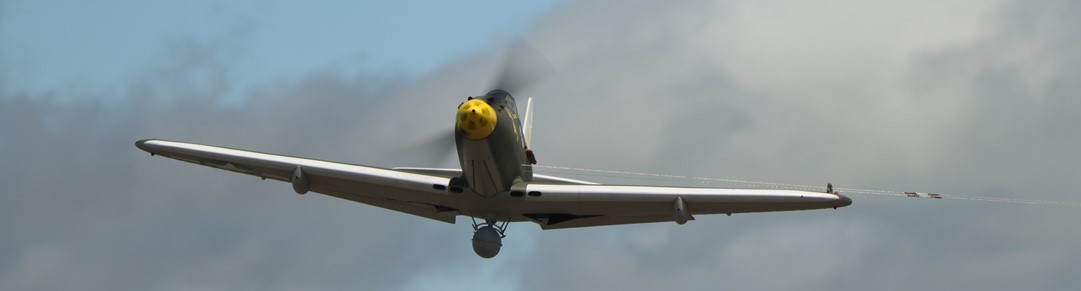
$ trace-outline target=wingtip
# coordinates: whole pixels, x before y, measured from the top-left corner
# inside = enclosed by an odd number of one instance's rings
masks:
[[[153,153],[147,144],[147,142],[153,141],[156,139],[143,139],[135,142],[135,146],[140,149],[147,152]]]
[[[838,204],[837,207],[844,207],[848,206],[852,204],[852,199],[847,196],[839,194],[836,194],[840,199]]]

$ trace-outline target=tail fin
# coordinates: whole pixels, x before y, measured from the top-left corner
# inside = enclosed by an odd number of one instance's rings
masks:
[[[535,155],[532,150],[531,144],[531,140],[533,119],[533,98],[530,96],[527,100],[527,105],[523,121],[523,134],[525,141],[525,148],[526,154],[528,159],[531,164],[537,164],[537,161]]]
[[[527,105],[523,121],[523,133],[525,140],[525,144],[526,148],[531,148],[531,137],[533,118],[533,98],[529,97],[527,100]]]

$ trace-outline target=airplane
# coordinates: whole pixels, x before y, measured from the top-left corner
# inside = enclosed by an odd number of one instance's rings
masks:
[[[459,105],[455,117],[454,138],[460,169],[418,168],[384,168],[272,154],[238,149],[157,139],[138,140],[134,145],[150,154],[201,165],[290,183],[297,194],[314,192],[453,224],[459,215],[473,219],[473,249],[478,256],[487,259],[498,255],[509,222],[534,222],[543,230],[658,222],[675,222],[682,225],[700,215],[803,210],[845,207],[853,203],[850,198],[832,191],[832,184],[824,192],[760,189],[736,189],[619,185],[607,185],[534,173],[533,166],[537,161],[531,146],[533,111],[532,98],[528,98],[524,115],[519,116],[515,100],[509,92],[498,88],[482,96],[470,97]]]

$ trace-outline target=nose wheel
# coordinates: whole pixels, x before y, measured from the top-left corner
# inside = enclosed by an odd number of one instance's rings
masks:
[[[501,240],[505,235],[505,231],[510,221],[499,222],[495,220],[488,219],[483,223],[478,223],[473,217],[473,227],[475,231],[473,237],[472,242],[475,253],[482,258],[492,258],[498,254],[502,245]]]

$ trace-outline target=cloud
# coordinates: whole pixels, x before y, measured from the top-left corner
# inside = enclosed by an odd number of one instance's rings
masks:
[[[149,69],[125,89],[117,103],[81,101],[68,91],[0,97],[0,152],[4,152],[0,222],[0,289],[387,289],[443,287],[453,289],[661,289],[1078,289],[1079,235],[1069,232],[1079,215],[1073,208],[855,196],[855,205],[840,210],[702,217],[686,225],[656,224],[542,232],[528,223],[512,224],[500,257],[480,260],[469,250],[469,225],[447,225],[324,196],[292,194],[287,185],[151,157],[133,148],[136,139],[156,137],[388,167],[397,163],[391,153],[449,128],[452,108],[466,96],[484,93],[495,54],[482,50],[418,79],[360,73],[346,76],[330,70],[248,91],[241,107],[229,103],[229,63],[213,43],[176,43],[170,64]],[[984,1],[877,3],[838,0],[812,4],[801,2],[579,2],[564,6],[538,22],[527,38],[548,56],[559,72],[524,94],[537,97],[535,145],[541,164],[815,184],[831,181],[841,186],[1075,201],[1081,134],[1076,130],[1081,57],[1071,51],[1078,44],[1077,4],[1066,0],[1038,4]]]
[[[739,2],[679,4],[632,3],[618,7],[564,10],[537,27],[539,37],[566,46],[553,45],[555,63],[574,64],[562,71],[559,84],[539,96],[575,96],[575,107],[559,106],[568,116],[605,116],[584,127],[579,119],[545,119],[559,101],[539,100],[537,153],[544,161],[545,149],[563,154],[557,164],[810,184],[832,181],[839,186],[1075,201],[1077,174],[1071,165],[1080,161],[1072,149],[1081,144],[1081,135],[1062,127],[1074,124],[1077,58],[1068,44],[1077,43],[1075,22],[1060,11],[1078,11],[1065,2],[1034,8],[1016,3],[948,2],[855,3]],[[543,283],[567,275],[569,286],[621,286],[631,288],[734,286],[736,289],[791,289],[797,285],[814,289],[1022,288],[1016,284],[1038,284],[1050,289],[1078,284],[1056,270],[1074,268],[1067,260],[1051,259],[1052,253],[1076,259],[1071,244],[1080,238],[1059,233],[1060,222],[1077,217],[1073,209],[1018,209],[1019,205],[928,205],[926,201],[878,201],[875,197],[856,197],[856,205],[833,213],[751,215],[754,221],[729,222],[728,217],[694,222],[696,229],[673,240],[714,242],[712,246],[655,250],[677,258],[688,253],[701,255],[678,263],[649,256],[649,253],[624,244],[641,229],[619,228],[605,231],[617,239],[584,245],[573,237],[588,235],[545,234],[540,245],[556,245],[523,286],[545,286]],[[612,261],[621,265],[604,269],[579,262],[584,257]],[[680,276],[708,269],[711,275],[689,279]],[[576,143],[544,143],[571,134]],[[855,235],[811,236],[817,243],[806,243],[807,233]],[[775,240],[797,241],[786,252]],[[650,17],[634,17],[633,12],[648,11]],[[755,244],[735,242],[730,237],[745,238]],[[612,8],[613,14],[595,13],[602,8]],[[829,256],[798,256],[797,253],[829,254]],[[993,279],[978,274],[1004,274]],[[801,225],[801,220],[825,220]]]
[[[388,163],[384,155],[402,136],[395,131],[418,132],[410,121],[383,122],[401,114],[398,109],[417,101],[380,95],[380,89],[362,77],[352,81],[318,75],[250,96],[249,105],[240,109],[222,104],[229,81],[211,47],[178,47],[173,65],[151,70],[129,86],[122,106],[75,102],[54,102],[47,96],[15,96],[2,98],[0,130],[5,137],[0,146],[5,154],[3,219],[5,234],[0,275],[2,289],[318,289],[351,288],[394,289],[408,284],[414,272],[468,262],[481,263],[468,249],[468,225],[447,225],[319,195],[291,196],[286,186],[153,158],[133,148],[136,139],[155,137],[202,142],[355,162]],[[439,257],[443,263],[429,261]]]

